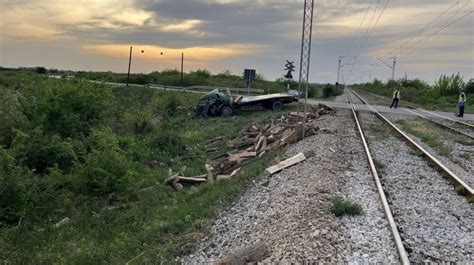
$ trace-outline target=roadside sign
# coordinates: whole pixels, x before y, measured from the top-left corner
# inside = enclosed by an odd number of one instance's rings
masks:
[[[256,76],[256,70],[254,69],[245,69],[244,72],[244,79],[248,81],[250,81],[255,80]]]

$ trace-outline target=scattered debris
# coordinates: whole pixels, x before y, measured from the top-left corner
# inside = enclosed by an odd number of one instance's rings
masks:
[[[164,181],[165,185],[170,185],[178,191],[180,191],[183,187],[184,186],[180,183],[189,183],[193,184],[196,183],[200,183],[208,181],[206,178],[207,175],[201,175],[193,177],[187,177],[181,176],[181,173],[178,173],[174,175],[169,177]]]
[[[212,183],[216,180],[222,180],[231,178],[236,174],[240,168],[244,166],[257,157],[261,157],[265,154],[301,140],[304,137],[315,135],[319,132],[326,133],[335,133],[335,131],[326,128],[321,129],[312,122],[322,115],[333,113],[334,109],[322,104],[313,107],[305,114],[301,112],[291,112],[287,115],[277,119],[272,119],[268,124],[259,124],[255,122],[251,122],[245,126],[239,132],[239,136],[232,139],[226,139],[226,137],[221,135],[203,143],[206,153],[215,152],[225,145],[233,149],[233,150],[209,160],[205,164],[207,175],[186,178],[180,174],[172,175],[170,171],[170,177],[165,180],[165,184],[170,185],[178,191],[183,188],[182,182],[191,183],[198,183],[207,182]],[[295,160],[305,158],[294,163],[287,166],[300,162],[309,157],[308,154],[301,154],[301,156]],[[306,115],[306,123],[302,122]]]
[[[297,155],[285,160],[280,162],[277,164],[267,168],[266,172],[272,175],[284,169],[301,162],[315,155],[313,151],[307,151],[309,152],[301,153],[297,154]]]
[[[70,222],[70,218],[68,217],[66,217],[57,223],[53,225],[53,228],[58,228]]]
[[[266,244],[262,242],[258,242],[252,245],[238,250],[226,256],[216,263],[219,265],[244,265],[250,263],[255,263],[260,261],[270,256],[269,250]]]

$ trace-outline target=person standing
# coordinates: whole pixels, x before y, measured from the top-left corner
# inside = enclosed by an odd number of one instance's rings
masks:
[[[462,90],[459,96],[458,103],[459,113],[455,116],[459,117],[463,117],[464,113],[465,104],[466,100],[466,96],[464,92]]]
[[[396,109],[397,108],[400,97],[400,92],[398,88],[394,91],[392,99],[392,103],[390,107],[390,110],[393,106]]]

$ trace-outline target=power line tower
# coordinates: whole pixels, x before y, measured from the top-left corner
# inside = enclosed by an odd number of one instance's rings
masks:
[[[304,8],[303,21],[302,34],[301,49],[299,81],[298,90],[299,97],[301,97],[301,89],[305,89],[304,114],[304,119],[303,123],[305,123],[306,119],[307,100],[309,83],[309,72],[311,53],[312,32],[313,20],[314,0],[304,0]],[[299,100],[298,103],[298,112],[300,111],[299,106]],[[303,128],[303,139],[304,137],[304,132],[305,128]]]
[[[395,78],[395,73],[397,61],[397,57],[396,56],[389,58],[394,60],[393,61],[392,65],[391,65],[383,60],[379,58],[377,59],[381,62],[386,66],[392,70],[391,80],[394,80]]]

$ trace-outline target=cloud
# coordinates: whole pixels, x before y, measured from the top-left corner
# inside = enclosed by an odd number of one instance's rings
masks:
[[[133,45],[137,51],[144,49],[145,53],[136,55],[136,60],[142,61],[139,69],[145,71],[160,68],[163,61],[175,66],[183,50],[191,68],[210,67],[219,71],[227,69],[240,73],[243,67],[254,67],[271,79],[281,76],[282,65],[286,59],[299,61],[303,1],[299,0],[104,0],[100,1],[84,0],[67,1],[53,0],[2,0],[0,4],[2,12],[0,19],[2,43],[2,63],[7,62],[14,66],[40,62],[46,58],[41,47],[54,46],[49,52],[48,62],[56,62],[58,69],[62,65],[78,67],[82,64],[97,70],[123,69],[113,67],[114,63],[127,60],[129,46]],[[370,37],[365,36],[369,30],[369,19],[360,24],[371,0],[317,0],[315,6],[311,71],[311,80],[321,82],[334,81],[338,55],[349,57],[357,55],[359,61],[354,72],[373,71],[375,76],[387,76],[387,69],[370,67],[378,57],[389,58],[393,51],[453,4],[442,0],[423,1],[419,0],[391,1]],[[399,54],[400,62],[397,72],[410,71],[415,63],[450,72],[465,71],[465,75],[472,75],[473,71],[465,66],[473,61],[472,34],[472,18],[468,18],[453,25],[423,42],[408,53]],[[375,1],[368,13],[377,18],[386,0],[382,0],[374,13]],[[437,73],[416,69],[416,73],[421,77],[433,79]],[[441,26],[452,16],[456,16],[454,6],[436,26]],[[469,0],[461,0],[459,6],[463,6]],[[94,60],[94,65],[80,59]],[[360,31],[355,39],[356,32],[360,25]],[[19,58],[18,54],[29,54]]]
[[[140,60],[167,60],[167,58],[174,58],[181,57],[181,53],[185,53],[187,61],[212,62],[239,56],[248,55],[254,53],[258,53],[260,49],[264,48],[263,46],[242,44],[240,45],[216,46],[200,47],[189,47],[182,49],[170,48],[148,45],[135,45],[134,56],[140,56]],[[82,49],[92,52],[98,53],[102,55],[118,58],[121,58],[128,54],[130,46],[121,44],[108,44],[104,45],[91,45],[83,46]]]

